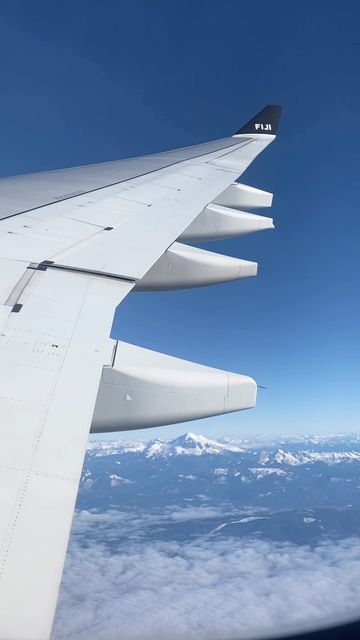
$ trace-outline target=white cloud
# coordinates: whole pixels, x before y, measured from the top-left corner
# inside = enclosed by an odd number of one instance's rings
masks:
[[[135,521],[130,513],[108,512],[101,514],[82,512],[75,517],[73,537],[69,549],[53,636],[53,640],[122,640],[174,638],[210,638],[244,634],[245,630],[259,625],[268,632],[274,626],[298,623],[303,625],[337,615],[342,616],[360,604],[360,539],[355,538],[323,543],[314,548],[256,540],[209,536],[189,542],[151,542],[145,537],[135,536],[135,531],[146,531],[148,525],[171,520],[178,511],[174,510],[162,516],[150,515],[139,516]],[[119,534],[126,536],[126,542],[118,545]]]
[[[198,520],[210,518],[220,517],[231,514],[233,510],[224,512],[224,509],[221,509],[213,507],[204,506],[196,507],[188,506],[184,508],[177,507],[173,509],[170,513],[165,513],[166,520],[168,519],[179,522],[180,521]]]

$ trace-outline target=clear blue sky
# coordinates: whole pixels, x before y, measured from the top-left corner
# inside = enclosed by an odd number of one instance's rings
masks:
[[[359,332],[359,242],[360,238],[359,187],[359,115],[360,5],[354,1],[278,2],[209,1],[122,1],[78,0],[54,2],[3,0],[0,10],[1,99],[0,104],[1,147],[0,175],[8,175],[103,161],[185,146],[230,134],[267,103],[283,104],[284,112],[278,139],[252,166],[242,178],[243,182],[275,192],[272,212],[277,230],[212,244],[208,248],[242,258],[258,260],[263,269],[257,279],[190,291],[131,295],[119,308],[113,330],[120,339],[203,363],[251,375],[268,390],[260,390],[257,410],[156,431],[162,436],[174,436],[188,428],[211,435],[230,433],[359,430],[360,365]],[[137,432],[143,438],[154,433]]]

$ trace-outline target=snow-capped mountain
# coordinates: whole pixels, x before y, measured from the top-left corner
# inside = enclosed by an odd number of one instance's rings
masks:
[[[290,531],[293,540],[310,542],[321,535],[360,534],[360,435],[298,436],[248,439],[230,438],[215,440],[191,432],[172,440],[134,441],[91,441],[87,451],[77,505],[78,509],[119,510],[137,514],[143,512],[160,515],[177,508],[176,524],[172,518],[157,530],[156,535],[173,536],[188,536],[200,530],[206,535],[213,531],[218,535],[247,535],[254,534],[279,539],[284,534],[288,540]]]
[[[127,442],[122,440],[108,441],[92,440],[88,446],[88,453],[97,456],[134,454],[141,454],[147,458],[154,458],[159,457],[166,458],[184,455],[189,456],[242,454],[245,459],[248,454],[258,455],[259,464],[264,465],[271,463],[295,466],[322,461],[330,465],[349,460],[360,460],[360,435],[354,434],[347,435],[313,436],[292,436],[287,438],[283,436],[276,438],[257,437],[252,440],[246,439],[232,439],[228,437],[221,440],[210,439],[202,435],[189,432],[172,440],[133,441]]]
[[[240,452],[244,450],[236,444],[228,443],[222,443],[218,441],[209,439],[202,435],[199,435],[189,432],[171,441],[167,441],[155,440],[147,449],[146,457],[161,455],[166,457],[184,455],[193,455],[197,456],[205,454],[215,454],[213,455],[223,454],[227,451],[234,452]]]
[[[92,439],[88,445],[88,451],[96,451],[97,454],[101,452],[105,455],[115,452],[134,453],[144,453],[148,455],[176,455],[187,454],[198,455],[202,453],[222,453],[226,451],[241,453],[248,451],[272,451],[276,450],[285,455],[288,448],[290,455],[292,451],[325,452],[343,453],[352,451],[356,454],[360,454],[360,434],[346,434],[282,436],[255,436],[251,439],[226,436],[218,441],[199,434],[188,432],[172,440],[163,440],[159,438],[150,441],[124,440],[102,440]]]
[[[92,451],[98,456],[126,453],[143,453],[147,458],[157,456],[168,457],[182,455],[193,455],[198,456],[204,454],[219,454],[227,451],[234,452],[240,452],[245,450],[238,444],[230,442],[222,442],[210,439],[204,436],[189,432],[173,440],[169,441],[158,439],[149,442],[133,441],[135,442],[115,441],[98,441],[94,440],[88,443],[88,451]]]

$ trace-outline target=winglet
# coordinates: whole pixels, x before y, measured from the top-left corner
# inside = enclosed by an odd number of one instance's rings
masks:
[[[282,109],[281,106],[275,105],[268,105],[239,130],[235,135],[244,134],[263,134],[276,135],[279,124]]]

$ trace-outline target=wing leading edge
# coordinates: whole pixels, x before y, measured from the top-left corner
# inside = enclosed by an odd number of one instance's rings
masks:
[[[256,274],[256,263],[228,258],[189,246],[189,242],[239,235],[272,227],[272,219],[250,213],[248,209],[270,206],[272,195],[235,182],[252,161],[275,137],[279,110],[268,106],[231,138],[148,157],[0,180],[0,413],[3,435],[0,457],[0,639],[5,640],[43,640],[50,635],[86,444],[89,432],[154,426],[249,408],[255,405],[256,385],[250,377],[219,371],[115,341],[109,337],[115,308],[131,290],[169,289],[209,284]]]

